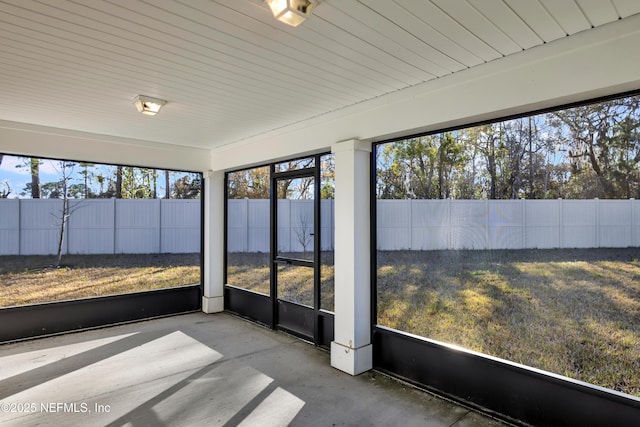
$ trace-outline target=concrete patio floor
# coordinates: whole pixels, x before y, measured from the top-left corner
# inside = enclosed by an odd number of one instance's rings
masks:
[[[209,315],[196,313],[0,346],[0,424],[10,426],[62,425],[69,426],[201,426],[205,425],[308,426],[453,426],[460,427],[505,425],[500,422],[374,372],[352,377],[330,367],[330,357],[327,352],[280,332],[272,331],[228,314]]]

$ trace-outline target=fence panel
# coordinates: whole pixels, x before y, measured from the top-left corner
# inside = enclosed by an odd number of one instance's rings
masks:
[[[411,248],[415,250],[440,250],[449,248],[450,242],[451,206],[451,202],[444,203],[438,200],[410,200],[411,206]]]
[[[523,216],[524,212],[523,208],[524,200],[496,200],[488,204],[488,235],[489,247],[492,249],[520,249],[524,247],[524,234],[525,224]]]
[[[534,203],[525,200],[524,207],[524,218],[525,230],[524,234],[523,247],[528,248],[546,249],[562,247],[560,243],[560,214],[561,200],[539,200]]]
[[[0,199],[0,255],[19,255],[20,241],[20,232],[19,228],[20,224],[20,201],[17,199]]]
[[[201,204],[199,200],[168,200],[160,199],[160,215],[161,219],[160,228],[160,241],[161,245],[160,252],[165,253],[195,253],[200,252],[201,244],[200,230],[201,218]]]
[[[604,247],[629,247],[633,245],[632,224],[633,202],[622,200],[609,200],[607,201],[597,201],[599,223],[598,232],[599,246]]]
[[[325,251],[329,251],[333,250],[335,241],[334,230],[334,199],[325,199],[320,201],[321,217],[320,223],[321,229],[321,250]]]
[[[270,249],[270,204],[269,200],[248,200],[248,207],[247,226],[248,230],[247,241],[248,252],[257,252],[268,253]]]
[[[597,201],[593,200],[560,200],[562,220],[561,231],[561,239],[562,247],[567,248],[589,248],[598,247],[597,238],[597,212],[596,205]]]
[[[292,239],[293,239],[291,227],[291,205],[292,201],[288,199],[277,200],[278,217],[277,218],[277,238],[278,246],[277,250],[280,252],[292,252]]]
[[[378,200],[378,250],[503,249],[547,248],[640,247],[640,200]],[[62,253],[82,254],[135,253],[177,253],[198,252],[200,248],[201,205],[199,200],[153,200],[91,199],[69,201],[72,211]],[[54,199],[0,200],[0,255],[50,255],[56,253],[60,229],[62,200]],[[228,251],[233,252],[269,252],[270,200],[228,200]],[[310,232],[312,225],[304,220],[312,217],[312,202],[304,200],[281,200],[278,221],[281,251],[303,251],[300,238],[302,231]],[[333,200],[321,200],[322,250],[332,250],[334,241],[333,230],[334,223]]]
[[[377,246],[379,250],[512,249],[593,248],[602,247],[611,248],[640,246],[640,201],[634,200],[557,200],[378,200]]]
[[[69,200],[69,214],[63,247],[63,254],[161,253],[195,253],[200,251],[201,241],[201,200],[171,200],[89,199]],[[0,201],[0,255],[56,255],[62,217],[63,200],[58,199],[9,199]]]
[[[55,199],[43,199],[41,200],[20,200],[20,249],[21,255],[49,255],[56,254],[59,241],[60,227],[62,213],[63,201]],[[66,242],[63,242],[63,251],[66,251]]]
[[[377,225],[378,233],[377,237],[378,243],[378,249],[389,250],[407,250],[411,249],[412,240],[411,237],[411,200],[379,200],[377,203]]]
[[[632,200],[631,202],[632,206],[631,211],[631,222],[632,226],[631,230],[632,238],[632,247],[640,247],[640,200]]]
[[[116,206],[115,253],[156,253],[160,252],[160,200],[144,200],[116,199]]]
[[[115,199],[97,199],[95,200],[70,200],[69,208],[71,215],[68,220],[68,253],[73,254],[106,254],[114,252],[115,238],[114,228],[115,222]]]
[[[485,200],[452,200],[451,203],[450,249],[484,249],[489,248],[488,223],[489,203]],[[448,201],[444,200],[440,203],[445,203]]]
[[[230,252],[249,252],[248,236],[249,230],[248,221],[249,199],[229,199],[227,202],[227,250]],[[261,252],[257,250],[254,252]]]

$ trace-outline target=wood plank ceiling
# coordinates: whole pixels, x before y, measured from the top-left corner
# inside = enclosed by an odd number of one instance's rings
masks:
[[[187,146],[212,148],[254,136],[475,66],[639,13],[639,0],[321,0],[309,19],[295,29],[275,21],[262,0],[0,0],[0,119]],[[154,118],[138,115],[130,100],[139,93],[168,100],[166,107]]]

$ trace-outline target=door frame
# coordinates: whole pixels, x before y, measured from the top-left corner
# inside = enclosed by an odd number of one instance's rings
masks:
[[[313,155],[295,158],[289,160],[314,159],[314,166],[280,172],[276,172],[276,165],[287,161],[286,159],[280,162],[269,164],[270,178],[270,254],[269,258],[270,268],[270,296],[227,284],[227,233],[228,213],[227,209],[228,199],[228,176],[225,174],[225,207],[224,230],[225,236],[224,305],[226,310],[265,325],[275,330],[281,330],[324,348],[329,349],[334,337],[334,313],[321,309],[321,188],[322,157],[331,153],[322,153]],[[278,299],[277,292],[277,262],[288,258],[277,256],[277,180],[281,179],[303,177],[314,177],[314,223],[313,227],[314,239],[313,246],[314,252],[313,261],[292,260],[292,264],[308,266],[313,269],[314,307],[310,307]],[[312,326],[305,328],[291,327],[291,323],[297,320],[301,322],[311,322]],[[287,310],[284,319],[281,311]],[[286,320],[286,325],[281,324],[281,320]]]

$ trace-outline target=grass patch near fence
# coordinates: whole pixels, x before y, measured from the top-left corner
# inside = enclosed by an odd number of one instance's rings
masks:
[[[227,284],[267,295],[270,295],[270,255],[266,253],[227,253]],[[313,269],[303,267],[280,265],[279,271],[278,298],[305,305],[313,306]],[[334,267],[333,252],[323,251],[321,255],[321,308],[330,311],[334,311]],[[286,254],[292,257],[303,258],[302,254]]]
[[[580,250],[449,251],[418,251],[378,252],[378,324],[502,358],[640,397],[640,249],[587,249]]]
[[[200,283],[200,254],[153,254],[135,255],[68,255],[63,257],[61,268],[55,268],[55,256],[0,256],[0,307],[6,307],[91,297],[130,293],[148,290],[174,287]]]

